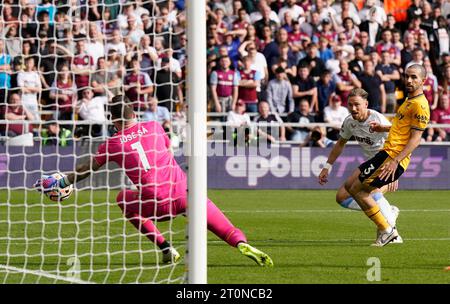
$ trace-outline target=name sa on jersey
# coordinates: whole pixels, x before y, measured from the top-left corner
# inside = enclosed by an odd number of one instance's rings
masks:
[[[142,136],[148,133],[148,130],[143,126],[136,131],[135,133],[134,131],[129,134],[123,135],[120,138],[120,143],[123,144],[128,142],[132,140]]]

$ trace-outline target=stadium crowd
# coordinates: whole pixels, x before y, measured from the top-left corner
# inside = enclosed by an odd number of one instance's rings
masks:
[[[235,127],[249,127],[254,122],[282,122],[295,123],[328,122],[334,127],[283,126],[275,135],[257,127],[254,136],[267,138],[270,142],[294,140],[305,146],[328,146],[338,137],[340,124],[348,114],[346,106],[348,93],[354,88],[362,88],[369,93],[369,108],[391,116],[404,99],[403,71],[412,63],[423,63],[428,73],[424,88],[432,113],[431,123],[450,123],[450,60],[449,47],[450,3],[446,0],[351,0],[209,0],[207,6],[208,112],[223,113],[219,119],[226,120]],[[60,0],[3,0],[0,18],[0,88],[1,118],[10,122],[0,129],[7,136],[20,135],[34,128],[13,120],[43,120],[38,132],[46,144],[56,142],[46,139],[57,134],[61,137],[102,136],[109,132],[105,127],[108,99],[123,93],[144,120],[158,120],[169,133],[181,131],[173,129],[172,121],[186,119],[185,89],[184,80],[186,62],[185,1]],[[429,128],[424,134],[424,141],[450,141],[450,129]],[[89,125],[75,123],[85,120]]]

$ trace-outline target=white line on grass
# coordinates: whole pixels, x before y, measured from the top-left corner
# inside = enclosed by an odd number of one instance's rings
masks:
[[[323,209],[268,209],[266,210],[223,210],[224,213],[293,213],[349,213],[355,210]],[[54,214],[67,213],[88,214],[92,214],[92,211],[84,211],[82,210],[78,211],[74,210],[60,209],[62,211],[50,211],[38,212],[30,211],[26,212],[26,214]],[[450,209],[400,209],[400,212],[450,212]],[[26,211],[11,211],[9,212],[7,211],[3,213],[14,214],[25,214],[25,212]],[[95,210],[94,213],[105,213],[108,211],[99,210]]]
[[[92,284],[92,282],[85,281],[74,278],[67,277],[58,275],[56,275],[46,272],[38,270],[31,270],[22,268],[18,268],[13,266],[9,266],[0,264],[0,269],[4,269],[8,272],[15,272],[29,274],[47,278],[59,280],[68,282],[72,283],[83,284]]]
[[[314,239],[300,239],[295,242],[318,242],[322,243],[331,242],[343,242],[366,241],[373,241],[373,239],[324,239],[320,240]],[[137,241],[109,241],[111,242],[95,240],[94,244],[108,244],[113,245],[134,244],[141,244],[149,241],[145,240],[141,242]],[[409,238],[407,239],[403,238],[404,241],[417,241],[421,242],[430,241],[450,241],[450,238]],[[27,242],[24,240],[13,240],[13,244],[42,245],[42,242]],[[280,243],[280,241],[272,240],[259,240],[255,243]],[[93,244],[91,241],[77,241],[76,244]],[[219,240],[211,240],[207,243],[223,243],[223,241]],[[44,243],[49,242],[53,243],[45,245],[59,245],[58,242],[52,241],[44,241]],[[180,241],[176,244],[186,244],[186,241]],[[0,243],[9,243],[4,240],[0,240]],[[292,242],[291,240],[281,241],[282,242]]]

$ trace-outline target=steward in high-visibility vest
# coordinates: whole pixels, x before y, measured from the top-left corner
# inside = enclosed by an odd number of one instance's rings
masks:
[[[53,123],[54,124],[49,124],[47,128],[43,128],[41,132],[42,144],[45,145],[58,145],[58,144],[62,147],[68,146],[72,144],[73,139],[72,137],[72,133],[70,130],[63,128],[59,128],[57,124]]]

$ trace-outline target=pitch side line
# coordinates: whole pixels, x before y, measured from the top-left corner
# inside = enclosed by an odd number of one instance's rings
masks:
[[[277,241],[271,240],[255,240],[254,243],[270,243],[275,244],[292,243],[315,242],[319,243],[336,242],[343,242],[366,241],[373,241],[373,239],[363,239],[325,239],[321,240],[313,239],[302,239],[294,241],[292,240]],[[124,245],[124,243],[129,244],[142,244],[148,242],[146,239],[141,242],[137,241],[112,241],[108,242],[104,241],[94,240],[95,244]],[[421,242],[432,241],[450,241],[450,238],[407,238],[409,239],[404,238],[404,241],[417,241]],[[43,242],[55,242],[51,241],[35,242],[37,241],[30,242],[26,242],[22,240],[14,240],[11,242],[32,245],[42,245]],[[223,241],[219,240],[209,240],[208,243],[212,243],[223,244]],[[92,244],[92,241],[78,241],[77,244]],[[188,243],[185,241],[181,241],[176,243],[186,245]],[[0,243],[8,243],[4,240],[1,240]],[[154,250],[155,252],[159,252],[158,250]],[[71,242],[75,243],[72,239]],[[56,246],[59,243],[55,243]],[[1,267],[4,265],[0,265],[0,269]],[[152,251],[151,249],[147,251]]]
[[[58,275],[56,275],[46,272],[38,270],[31,270],[22,268],[18,268],[13,266],[9,266],[0,264],[0,269],[4,269],[8,272],[15,272],[29,274],[52,279],[60,280],[72,283],[83,284],[94,284],[91,282],[85,281],[73,278],[66,277]]]
[[[225,213],[293,213],[291,212],[298,213],[347,213],[359,210],[321,209],[287,209],[259,210],[221,210]],[[89,214],[93,213],[90,211],[83,211],[69,210],[61,209],[61,212],[56,211],[34,212],[29,212],[7,211],[3,213],[11,214],[55,214],[66,213]],[[406,212],[450,212],[450,209],[400,209],[400,213]],[[100,210],[96,210],[95,213],[107,213],[106,211]]]

